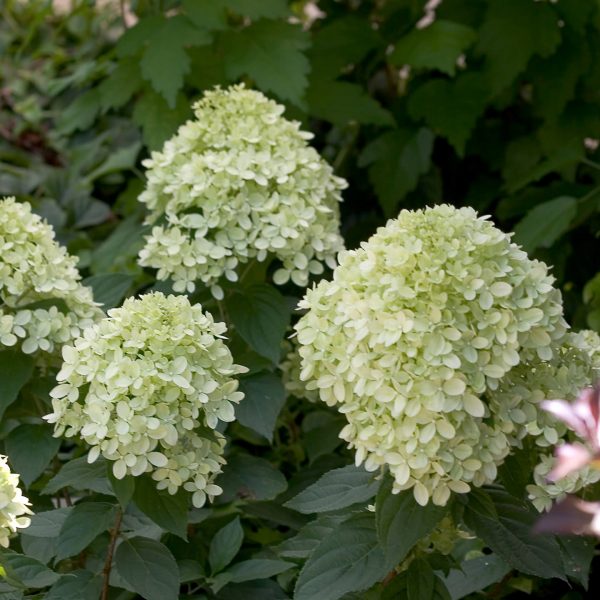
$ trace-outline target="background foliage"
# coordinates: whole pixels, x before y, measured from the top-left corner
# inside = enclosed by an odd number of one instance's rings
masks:
[[[318,4],[283,0],[203,0],[122,2],[120,11],[95,7],[93,2],[73,2],[70,11],[56,11],[49,2],[0,0],[0,194],[27,200],[55,227],[59,238],[80,260],[79,266],[104,308],[119,305],[124,296],[160,286],[134,260],[145,232],[143,207],[135,200],[145,184],[140,160],[163,143],[191,114],[190,105],[205,89],[242,80],[287,104],[287,113],[316,134],[315,146],[350,183],[342,209],[343,231],[348,247],[354,247],[399,210],[446,202],[488,213],[531,254],[552,264],[573,327],[600,328],[600,279],[597,238],[600,227],[600,93],[600,4],[589,0],[444,0],[436,8],[422,0],[321,0]],[[41,420],[52,376],[30,379],[31,367],[5,355],[0,363],[0,403],[5,410],[0,435],[38,515],[13,551],[3,553],[0,598],[99,598],[107,548],[118,517],[122,534],[114,556],[110,597],[166,600],[177,597],[236,598],[459,598],[481,589],[492,599],[532,592],[541,597],[583,598],[594,545],[581,540],[529,536],[534,516],[514,473],[526,468],[517,462],[507,465],[500,486],[478,491],[448,510],[479,538],[461,541],[449,557],[432,551],[391,581],[387,576],[446,515],[443,508],[416,509],[411,495],[391,496],[389,485],[350,465],[352,457],[339,443],[340,416],[322,406],[287,397],[276,368],[299,291],[292,286],[282,294],[266,284],[264,272],[252,272],[244,280],[247,303],[230,296],[225,305],[235,359],[252,370],[241,382],[246,396],[229,431],[228,465],[219,483],[226,491],[214,506],[189,512],[186,497],[158,494],[144,477],[118,482],[108,475],[103,461],[87,465],[82,447],[60,444]],[[378,513],[352,512],[377,497]]]

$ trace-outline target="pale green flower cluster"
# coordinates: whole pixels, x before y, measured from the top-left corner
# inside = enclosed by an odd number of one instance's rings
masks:
[[[55,241],[53,229],[32,211],[29,203],[19,203],[13,197],[0,200],[0,344],[8,347],[19,345],[23,353],[30,354],[38,351],[53,352],[55,347],[70,342],[102,315],[102,311],[94,304],[91,290],[80,283],[80,275],[76,267],[77,260]]]
[[[600,481],[600,470],[592,466],[587,466],[571,473],[554,482],[548,481],[548,476],[555,465],[555,457],[549,453],[541,456],[539,464],[535,467],[533,475],[534,483],[527,486],[528,497],[536,508],[541,512],[549,510],[555,502],[563,499],[568,494],[574,494],[591,485]]]
[[[569,400],[575,399],[581,390],[588,386],[600,376],[600,337],[596,332],[587,330],[578,333],[568,332],[554,350],[551,360],[542,360],[536,357],[513,368],[502,380],[497,390],[486,393],[487,401],[492,411],[497,415],[499,424],[513,445],[520,445],[520,441],[527,436],[533,436],[537,445],[541,447],[553,446],[567,434],[567,427],[550,413],[540,409],[540,404],[543,400],[559,398]]]
[[[8,548],[10,535],[15,532],[19,528],[24,528],[28,527],[30,523],[30,518],[24,515],[33,514],[29,508],[30,504],[29,500],[24,496],[19,486],[19,475],[11,473],[10,469],[7,463],[7,456],[0,456],[0,546]]]
[[[216,321],[197,304],[192,306],[186,296],[167,296],[157,292],[124,301],[123,307],[109,310],[109,317],[90,328],[70,346],[63,346],[64,365],[57,376],[58,384],[51,392],[54,412],[44,418],[55,425],[55,435],[81,436],[91,447],[88,459],[92,463],[100,454],[113,462],[113,474],[117,478],[151,472],[158,489],[167,489],[172,495],[181,487],[193,493],[192,501],[198,508],[222,490],[212,482],[225,462],[223,458],[224,438],[215,429],[219,421],[228,422],[234,420],[234,405],[244,397],[234,376],[247,370],[233,363],[230,351],[222,340],[226,325]]]
[[[198,280],[211,287],[214,296],[220,298],[224,294],[218,282],[222,276],[231,281],[238,280],[238,266],[251,260],[263,261],[270,257],[278,258],[283,265],[274,275],[274,282],[281,285],[291,279],[297,285],[306,286],[310,275],[323,273],[323,262],[334,268],[336,255],[344,247],[339,231],[339,213],[340,191],[347,185],[306,141],[313,135],[300,130],[300,123],[282,118],[284,108],[260,93],[238,85],[225,90],[217,89],[207,92],[194,108],[196,118],[182,125],[175,136],[143,163],[147,169],[147,187],[139,198],[150,210],[148,222],[156,223],[139,256],[141,265],[158,269],[157,279],[173,279],[175,291],[193,291]]]
[[[412,488],[418,503],[446,504],[452,492],[461,493],[495,480],[498,465],[510,451],[510,442],[497,415],[482,399],[487,390],[497,390],[503,377],[523,360],[552,360],[553,348],[566,333],[560,296],[544,263],[532,260],[502,232],[471,209],[442,205],[418,211],[402,211],[397,220],[391,220],[357,250],[342,253],[332,281],[323,281],[308,291],[300,307],[309,310],[296,325],[302,363],[301,377],[309,389],[318,389],[322,400],[345,415],[348,422],[340,434],[356,452],[356,462],[373,471],[387,463],[395,480],[394,491]]]
[[[303,398],[312,402],[318,402],[319,398],[319,392],[315,389],[307,389],[307,383],[301,380],[300,376],[302,368],[297,337],[294,337],[284,343],[284,357],[279,366],[282,376],[282,381],[288,394],[297,398]]]

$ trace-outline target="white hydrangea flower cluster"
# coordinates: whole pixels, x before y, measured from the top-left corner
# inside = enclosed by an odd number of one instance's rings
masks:
[[[571,473],[554,482],[548,482],[548,476],[555,465],[555,459],[551,452],[542,456],[533,473],[534,484],[527,486],[528,497],[537,510],[541,512],[549,510],[555,502],[564,499],[567,495],[576,493],[588,486],[600,481],[600,470],[592,466],[587,466]]]
[[[307,384],[299,378],[302,368],[297,337],[294,337],[289,340],[285,340],[283,353],[284,357],[279,366],[282,374],[282,380],[285,388],[288,394],[297,398],[303,398],[311,402],[319,402],[319,392],[315,389],[307,389]]]
[[[151,210],[147,221],[156,224],[139,255],[140,265],[158,269],[157,279],[173,278],[175,291],[194,291],[197,279],[211,287],[214,297],[221,298],[223,293],[218,283],[221,276],[236,282],[238,266],[253,259],[264,261],[269,256],[279,259],[283,265],[274,275],[274,282],[281,285],[291,279],[297,285],[306,286],[310,275],[323,273],[323,262],[334,268],[336,254],[343,249],[343,241],[339,233],[339,212],[340,192],[347,185],[307,142],[313,135],[300,130],[300,123],[282,118],[284,107],[257,92],[238,85],[225,90],[217,89],[207,92],[194,108],[196,118],[182,125],[175,136],[143,163],[147,169],[147,187],[138,199]]]
[[[81,277],[76,267],[78,259],[68,254],[66,250],[55,241],[53,228],[31,211],[31,207],[27,202],[20,203],[12,197],[0,200],[0,344],[8,347],[18,345],[25,354],[32,354],[39,350],[50,353],[58,346],[70,342],[104,314],[94,302],[91,289],[80,284]],[[65,313],[61,312],[59,304],[63,306]]]
[[[521,440],[527,436],[532,436],[539,447],[555,446],[567,433],[567,427],[550,413],[541,409],[539,404],[544,400],[559,398],[569,400],[575,399],[581,390],[588,386],[600,376],[600,336],[594,331],[587,330],[576,333],[568,332],[554,350],[551,360],[542,360],[537,357],[516,366],[502,379],[497,390],[486,393],[486,400],[505,434],[509,437],[512,445],[520,445]]]
[[[79,434],[91,447],[88,459],[91,463],[101,454],[113,463],[113,474],[117,478],[151,472],[158,489],[167,489],[172,495],[182,486],[193,494],[193,504],[198,507],[222,491],[213,481],[225,462],[222,456],[225,443],[222,435],[214,430],[219,421],[228,422],[234,420],[234,405],[243,398],[234,375],[247,371],[244,367],[234,364],[231,354],[222,339],[227,326],[214,320],[199,304],[191,305],[186,296],[167,296],[157,292],[124,301],[123,307],[109,310],[109,317],[90,328],[70,346],[63,346],[64,365],[57,376],[58,384],[51,392],[54,412],[44,418],[55,425],[55,435],[73,436]]]
[[[19,486],[19,475],[11,473],[10,469],[7,463],[7,456],[0,456],[0,546],[8,548],[10,535],[16,532],[17,528],[25,528],[29,526],[30,520],[26,515],[33,514],[29,508],[30,504],[29,500],[24,496]]]
[[[391,220],[357,250],[342,253],[332,281],[322,281],[307,292],[299,307],[309,310],[296,325],[302,363],[301,377],[309,389],[318,389],[321,399],[344,414],[349,422],[340,434],[356,452],[356,462],[373,471],[387,463],[395,480],[394,491],[412,488],[418,503],[446,504],[452,492],[460,493],[492,481],[511,446],[501,424],[482,399],[485,391],[497,389],[503,376],[522,361],[536,356],[546,361],[553,358],[552,348],[566,333],[560,296],[544,263],[532,260],[506,235],[471,209],[442,205],[418,211],[402,211],[397,220]]]

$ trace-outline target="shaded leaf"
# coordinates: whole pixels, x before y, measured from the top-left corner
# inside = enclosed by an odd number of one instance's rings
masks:
[[[16,580],[29,588],[42,588],[53,584],[59,579],[60,575],[56,573],[37,560],[30,557],[12,552],[5,551],[2,556],[2,565],[8,577]]]
[[[100,574],[96,574],[86,570],[76,570],[64,575],[51,587],[44,597],[44,600],[97,600],[100,594],[102,586],[102,578]]]
[[[57,475],[54,476],[46,485],[42,493],[47,494],[53,494],[64,487],[69,486],[79,490],[90,490],[105,494],[112,495],[112,491],[106,477],[106,461],[100,458],[90,465],[87,461],[87,457],[84,456],[70,461],[63,466]]]
[[[107,274],[95,275],[84,279],[83,284],[91,287],[93,291],[94,301],[100,303],[105,311],[119,305],[132,285],[133,279],[130,275],[119,273],[111,273]]]
[[[12,404],[16,399],[21,389],[30,378],[33,372],[34,364],[33,356],[24,354],[20,350],[14,349],[0,351],[0,419],[2,417],[6,408]]]
[[[503,559],[494,554],[491,554],[464,561],[460,564],[460,569],[454,569],[444,578],[444,582],[453,600],[458,600],[472,593],[482,591],[489,586],[499,581],[512,569]]]
[[[296,565],[291,562],[273,559],[251,559],[234,564],[229,567],[226,573],[230,581],[236,583],[260,579],[265,579],[279,574],[288,570]]]
[[[239,517],[236,517],[216,533],[211,540],[209,551],[209,561],[212,573],[215,574],[223,570],[234,558],[240,549],[244,538],[244,532]]]

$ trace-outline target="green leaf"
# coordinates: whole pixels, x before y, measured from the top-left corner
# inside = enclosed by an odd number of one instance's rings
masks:
[[[225,66],[228,76],[234,79],[246,74],[254,80],[258,87],[265,91],[272,91],[282,99],[290,101],[298,106],[302,107],[304,94],[307,87],[307,75],[310,68],[308,60],[302,51],[309,45],[308,34],[298,26],[281,21],[269,21],[261,20],[240,31],[229,31],[222,36],[222,47],[225,54]]]
[[[137,477],[133,497],[134,501],[138,508],[154,521],[159,526],[187,541],[187,521],[189,494],[181,490],[176,494],[172,495],[165,491],[156,489],[156,484],[150,477]]]
[[[246,396],[236,408],[236,418],[243,425],[250,428],[266,438],[271,442],[273,438],[273,433],[278,416],[286,400],[286,392],[280,378],[271,372],[263,372],[246,377],[240,379],[240,389]]]
[[[86,570],[76,570],[64,575],[53,585],[44,597],[44,600],[97,600],[100,594],[102,586],[102,576]]]
[[[68,135],[78,130],[84,130],[91,126],[101,109],[101,102],[100,93],[97,88],[93,88],[78,95],[76,99],[69,104],[58,116],[56,122],[56,128],[62,135]]]
[[[330,536],[344,518],[337,515],[322,515],[311,521],[300,530],[297,535],[282,542],[277,548],[278,555],[284,558],[295,559],[306,559],[314,550],[319,544],[323,540]]]
[[[578,582],[587,590],[589,584],[591,564],[595,554],[595,541],[587,537],[577,536],[561,536],[556,539],[560,546],[562,558],[566,573],[568,577]]]
[[[409,100],[409,111],[412,117],[416,119],[422,118],[432,129],[447,139],[462,157],[464,153],[465,146],[479,118],[485,109],[489,93],[484,78],[475,73],[467,73],[457,76],[454,80],[434,79],[428,81],[413,92]]]
[[[381,481],[375,480],[376,474],[367,472],[364,468],[350,465],[324,473],[322,477],[284,505],[305,514],[338,510],[359,503],[365,503],[376,495]]]
[[[238,583],[260,579],[265,579],[286,571],[295,566],[295,563],[274,559],[250,559],[233,565],[225,572],[229,577],[229,582]]]
[[[128,102],[140,88],[142,84],[139,61],[135,59],[129,59],[125,58],[120,60],[109,76],[101,82],[98,88],[100,96],[100,106],[104,112],[112,108],[119,108]]]
[[[369,166],[369,178],[374,187],[380,203],[386,216],[395,216],[398,204],[407,193],[415,189],[421,176],[429,170],[434,136],[428,129],[422,128],[418,130],[396,129],[385,133],[367,145],[359,159],[359,166]]]
[[[164,24],[164,17],[154,14],[140,19],[133,27],[126,29],[124,33],[120,37],[116,45],[116,54],[121,58],[135,55],[144,48],[149,41],[154,39],[156,34]]]
[[[377,542],[374,514],[367,512],[354,515],[339,525],[330,536],[324,539],[314,551],[300,572],[295,589],[294,600],[336,600],[350,592],[358,592],[366,589],[385,576],[388,571],[384,555]]]
[[[392,482],[391,477],[387,476],[382,483],[375,502],[377,531],[380,543],[385,553],[387,567],[392,568],[397,565],[404,559],[415,543],[431,532],[448,511],[448,507],[439,507],[430,503],[424,507],[419,505],[414,498],[413,490],[408,490],[392,495]]]
[[[43,588],[51,585],[59,579],[60,575],[56,573],[38,561],[30,557],[12,552],[5,552],[2,555],[1,562],[7,576],[18,581],[28,588]]]
[[[526,215],[515,227],[514,242],[521,245],[527,252],[531,252],[540,247],[549,248],[564,234],[569,230],[571,222],[577,216],[577,201],[574,197],[562,196],[538,205],[529,211]]]
[[[16,400],[20,390],[31,377],[33,373],[34,363],[34,359],[32,356],[23,354],[20,350],[12,349],[0,351],[0,420],[8,406],[9,406]]]
[[[209,551],[209,561],[213,575],[223,570],[234,558],[240,549],[244,538],[244,532],[239,517],[236,517],[216,533],[211,541]]]
[[[54,438],[52,434],[52,427],[48,425],[24,424],[12,430],[6,438],[6,451],[9,456],[14,471],[19,473],[22,480],[27,487],[40,476],[57,452],[61,442],[60,438]]]
[[[536,2],[517,0],[490,0],[483,24],[480,29],[478,49],[486,56],[491,83],[496,91],[500,91],[515,80],[517,75],[525,69],[532,56],[536,55],[547,57],[555,51],[560,42],[559,19],[550,4],[543,2]]]
[[[227,28],[226,12],[223,0],[183,0],[183,6],[186,14],[193,23],[198,27],[209,30],[222,30]]]
[[[65,487],[70,486],[77,490],[91,490],[103,494],[107,494],[111,495],[112,491],[106,477],[106,461],[100,458],[90,465],[87,461],[87,457],[84,456],[70,461],[63,466],[57,475],[50,480],[42,491],[43,494],[52,494]]]
[[[220,498],[226,502],[231,500],[237,496],[257,500],[268,500],[276,497],[288,487],[284,475],[264,459],[240,453],[229,457],[227,467],[215,482],[225,490]]]
[[[130,170],[135,166],[136,160],[141,148],[141,142],[135,142],[135,143],[119,149],[109,155],[107,159],[85,177],[87,181],[92,182],[108,174],[119,171]]]
[[[304,445],[308,456],[311,463],[321,456],[331,454],[342,442],[339,433],[346,423],[345,418],[340,415],[335,415],[327,411],[314,411],[305,416],[302,422],[302,426]]]
[[[118,547],[115,554],[115,563],[118,574],[135,591],[146,600],[177,600],[179,589],[179,572],[176,561],[168,548],[159,542],[148,538],[136,537],[135,538],[123,540]]]
[[[560,549],[554,537],[547,535],[532,535],[531,530],[538,516],[526,503],[512,496],[500,488],[491,487],[479,493],[488,495],[498,514],[496,518],[485,516],[478,510],[473,510],[471,504],[471,495],[467,496],[468,502],[464,515],[465,524],[477,535],[497,554],[513,567],[524,573],[546,578],[555,577],[565,579],[565,574],[560,555]]]
[[[310,114],[338,125],[343,126],[350,122],[355,122],[363,124],[386,125],[394,125],[394,120],[391,114],[385,109],[359,85],[352,83],[323,78],[310,78],[310,83],[307,93],[307,100]]]
[[[116,479],[112,471],[112,465],[107,462],[107,472],[106,474],[115,496],[124,510],[127,506],[132,499],[135,489],[136,477],[129,475],[121,479]]]
[[[76,505],[66,518],[60,530],[57,549],[57,561],[78,554],[88,546],[98,535],[111,527],[114,520],[115,506],[105,502],[87,502]]]
[[[41,537],[35,537],[27,535],[27,533],[20,533],[19,538],[21,545],[22,552],[26,555],[37,560],[46,565],[55,557],[57,546],[57,538]]]
[[[450,600],[450,595],[444,583],[438,578],[429,564],[424,558],[418,558],[411,563],[407,572],[406,584],[407,588],[407,599],[414,600]]]
[[[149,149],[154,150],[161,148],[164,142],[174,134],[177,129],[191,114],[191,109],[185,97],[181,93],[177,98],[175,108],[171,109],[163,97],[150,89],[145,89],[143,94],[136,104],[132,115],[133,119],[142,129],[145,142]]]
[[[93,291],[94,301],[100,303],[105,311],[119,305],[131,287],[134,279],[129,275],[121,273],[110,273],[108,274],[95,275],[84,279],[83,284],[91,287]]]
[[[290,311],[287,301],[274,287],[266,284],[260,284],[251,286],[243,290],[243,293],[233,295],[227,304],[230,317],[235,329],[248,345],[262,356],[270,359],[273,363],[278,364],[281,354],[281,344],[290,320]]]
[[[65,507],[48,511],[38,512],[31,516],[31,522],[26,532],[28,536],[44,538],[53,538],[58,536],[63,524],[67,517],[73,509],[73,507]]]
[[[195,27],[191,21],[181,14],[164,20],[159,30],[154,33],[152,41],[146,48],[140,62],[141,72],[145,79],[151,83],[155,91],[162,95],[171,109],[175,108],[178,93],[183,86],[184,76],[189,71],[190,61],[184,47],[188,45],[201,45],[208,44],[211,38],[207,32]]]
[[[414,29],[398,41],[393,52],[390,57],[391,62],[398,66],[409,65],[414,68],[435,69],[453,76],[455,72],[457,60],[476,40],[476,33],[469,27],[446,20],[436,19],[432,24],[422,29]]]
[[[444,578],[444,582],[453,600],[457,600],[476,592],[482,592],[485,588],[499,581],[512,569],[503,559],[494,554],[490,554],[464,561],[460,565],[460,569],[454,569]]]
[[[314,33],[312,46],[309,51],[313,73],[320,78],[336,78],[347,65],[357,63],[373,50],[383,44],[381,38],[367,19],[357,17],[352,15],[338,17],[319,29]]]

